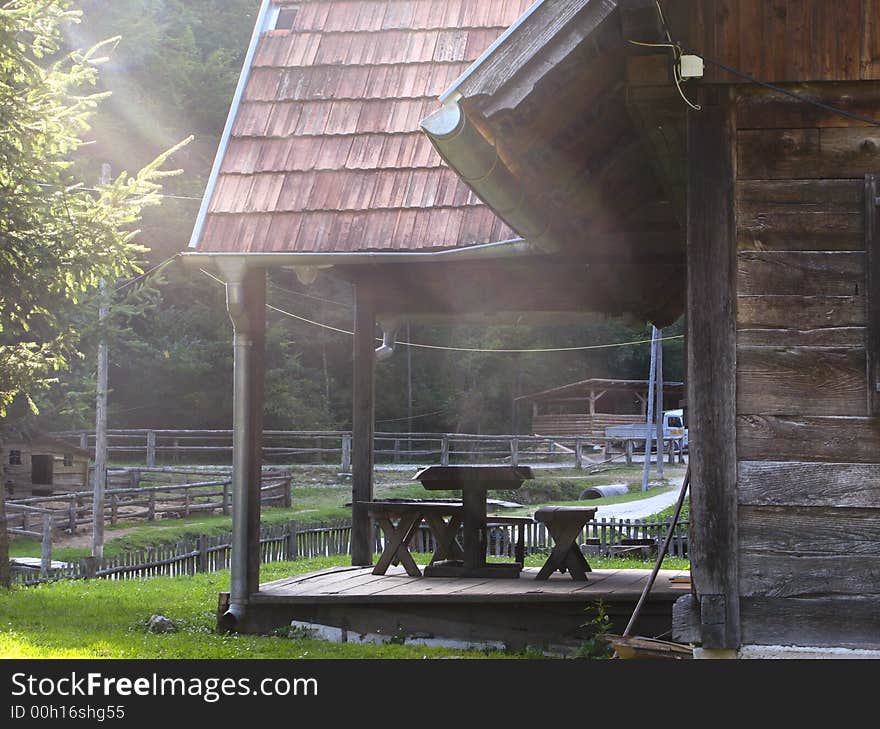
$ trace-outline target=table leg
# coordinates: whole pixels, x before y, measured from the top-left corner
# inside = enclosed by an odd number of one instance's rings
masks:
[[[463,489],[463,495],[463,565],[466,570],[478,569],[485,566],[486,562],[485,547],[486,505],[487,489]]]
[[[374,575],[384,575],[395,557],[403,565],[407,573],[411,576],[421,576],[421,572],[411,556],[408,546],[414,532],[421,520],[421,514],[408,514],[401,517],[395,527],[389,518],[379,518],[375,520],[386,536],[386,545],[373,571]]]
[[[554,548],[536,577],[539,580],[545,580],[556,570],[564,571],[568,569],[572,578],[578,580],[587,580],[586,573],[592,571],[575,541],[584,526],[577,524],[551,524],[547,525],[554,542]]]

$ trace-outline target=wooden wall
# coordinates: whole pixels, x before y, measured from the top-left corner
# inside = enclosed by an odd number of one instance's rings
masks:
[[[593,415],[587,414],[546,414],[534,416],[532,420],[532,432],[537,435],[599,437],[604,437],[605,428],[621,425],[644,424],[646,416],[640,415],[597,413]]]
[[[871,80],[880,78],[880,0],[666,0],[663,4],[674,36],[694,51],[709,59],[714,59],[768,82]],[[718,83],[739,83],[740,79],[715,66],[706,65],[706,81]]]
[[[64,466],[64,453],[55,449],[25,442],[11,442],[4,443],[1,453],[4,479],[7,486],[11,483],[13,487],[13,493],[18,496],[30,494],[34,485],[40,492],[51,491],[55,492],[76,491],[87,489],[89,460],[80,454],[73,454],[73,465]],[[31,457],[35,455],[51,455],[53,459],[53,482],[51,486],[32,484]],[[21,465],[9,465],[9,450],[18,450],[21,454]]]
[[[866,370],[866,325],[865,174],[880,172],[880,128],[867,126],[763,90],[745,89],[737,100],[737,421],[739,576],[743,643],[823,645],[880,648],[880,419],[869,415]],[[806,91],[837,107],[862,108],[880,119],[878,108],[864,102],[880,94],[880,83],[817,86]]]

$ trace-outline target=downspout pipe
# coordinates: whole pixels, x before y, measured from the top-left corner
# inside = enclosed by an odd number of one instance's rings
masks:
[[[229,608],[223,616],[222,625],[228,630],[232,630],[243,620],[248,598],[247,571],[248,559],[247,550],[249,493],[247,480],[250,469],[247,435],[252,429],[249,385],[253,363],[253,331],[245,300],[245,289],[240,268],[238,276],[229,276],[226,289],[228,313],[233,325],[234,370],[233,375],[233,468],[232,477],[233,547],[231,555],[231,576]]]

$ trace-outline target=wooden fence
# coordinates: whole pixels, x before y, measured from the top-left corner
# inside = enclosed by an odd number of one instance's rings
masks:
[[[85,558],[56,569],[16,571],[13,578],[17,584],[28,585],[51,580],[101,578],[122,580],[162,576],[180,576],[226,569],[230,566],[231,535],[212,536],[202,535],[168,546],[132,552],[101,560]],[[276,525],[265,526],[261,531],[261,563],[351,554],[351,522],[315,525],[303,529],[294,520]],[[587,553],[606,554],[620,554],[632,549],[652,550],[644,541],[655,545],[663,539],[671,523],[671,519],[653,521],[602,519],[588,523],[578,540]],[[490,532],[486,553],[493,557],[512,557],[515,544],[514,527],[494,527]],[[525,540],[527,554],[545,552],[552,547],[544,524],[527,525]],[[687,554],[687,521],[677,525],[670,547],[670,555],[681,557]],[[430,553],[434,548],[430,531],[423,526],[414,538],[412,546],[416,551]],[[384,536],[377,529],[374,542],[377,553],[384,548]]]
[[[194,514],[231,513],[232,496],[231,479],[222,472],[199,471],[132,469],[120,469],[108,473],[108,487],[105,491],[105,523],[114,525],[121,521],[154,521],[163,517],[187,517]],[[38,496],[9,501],[7,521],[13,533],[23,532],[32,533],[35,519],[42,520],[42,516],[34,516],[35,510],[51,517],[53,528],[75,534],[79,526],[93,523],[93,491],[83,491],[45,496]],[[262,505],[290,507],[291,503],[291,476],[284,472],[264,472],[261,490]]]
[[[622,439],[544,435],[487,435],[440,433],[404,433],[376,432],[374,443],[376,463],[408,463],[449,465],[453,463],[500,462],[513,464],[547,462],[572,465],[576,469],[589,468],[594,457],[606,459],[614,455],[633,463],[632,441],[626,449],[615,451],[614,446]],[[231,463],[232,430],[108,430],[109,451],[115,461],[137,460],[151,468],[160,463],[203,462],[208,463]],[[268,430],[263,433],[263,458],[265,463],[338,464],[342,472],[351,472],[351,431],[290,431]],[[53,434],[84,449],[94,450],[94,433],[65,431]],[[663,451],[671,464],[676,457],[682,462],[682,438],[664,439]]]

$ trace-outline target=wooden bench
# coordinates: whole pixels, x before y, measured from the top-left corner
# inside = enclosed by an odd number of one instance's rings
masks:
[[[551,553],[536,577],[539,580],[547,580],[554,571],[558,570],[564,574],[567,569],[572,579],[587,581],[586,573],[592,571],[576,542],[586,523],[594,517],[597,509],[593,507],[578,507],[548,506],[537,509],[534,517],[535,521],[545,523],[555,544]]]
[[[514,560],[521,564],[524,562],[525,550],[525,526],[535,523],[533,517],[517,516],[493,515],[487,515],[486,522],[487,530],[493,527],[502,526],[512,526],[516,527],[517,535],[514,554]]]
[[[374,575],[384,575],[391,564],[400,562],[410,576],[422,576],[422,572],[416,564],[409,550],[411,540],[423,520],[429,525],[437,545],[431,562],[448,559],[461,559],[462,551],[456,540],[463,518],[463,506],[461,502],[428,501],[414,500],[410,501],[380,501],[358,502],[365,506],[371,518],[382,530],[385,536],[385,546],[373,571]]]

